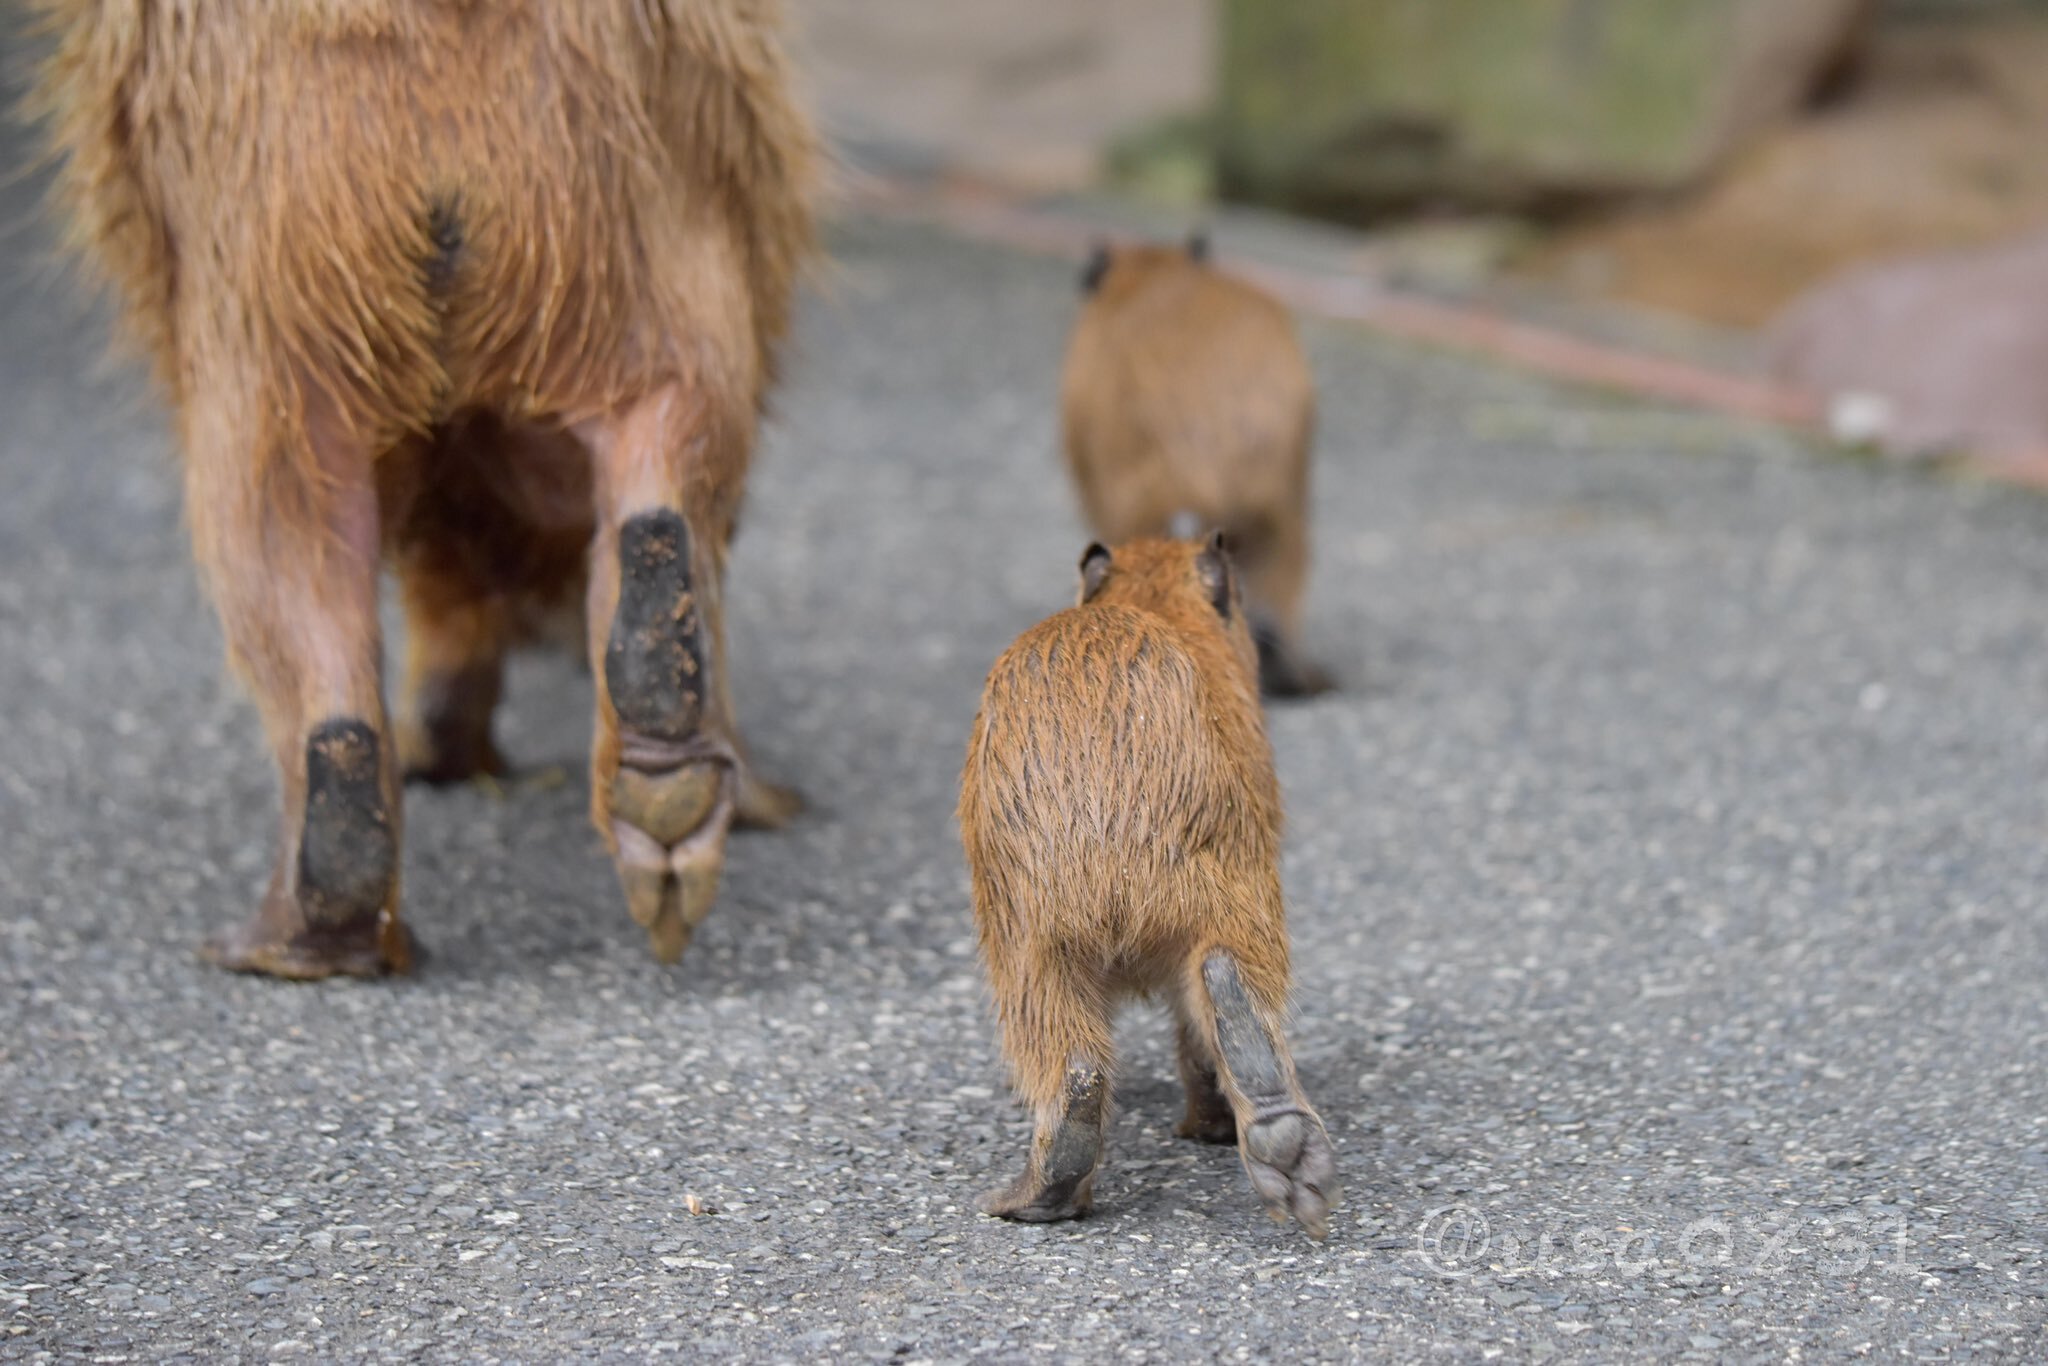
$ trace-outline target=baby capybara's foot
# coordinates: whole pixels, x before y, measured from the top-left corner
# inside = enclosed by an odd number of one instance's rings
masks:
[[[413,951],[410,935],[397,917],[398,842],[382,776],[383,759],[377,733],[360,719],[344,718],[324,722],[308,736],[301,826],[295,865],[277,870],[262,903],[250,920],[205,942],[201,956],[226,969],[311,980],[334,975],[375,976],[411,970]]]
[[[1042,1123],[1035,1137],[1032,1161],[1014,1181],[982,1197],[980,1208],[989,1215],[1024,1222],[1054,1222],[1086,1216],[1091,1208],[1095,1175],[1102,1156],[1110,1085],[1108,1075],[1099,1068],[1080,1066],[1068,1070],[1060,1118],[1050,1126]]]
[[[1215,1067],[1199,1037],[1199,1031],[1183,1017],[1178,1026],[1178,1064],[1186,1099],[1185,1113],[1175,1130],[1177,1136],[1211,1144],[1235,1144],[1238,1138],[1236,1116],[1228,1098],[1221,1089]]]
[[[1314,1114],[1294,1109],[1261,1116],[1247,1127],[1240,1140],[1240,1153],[1252,1185],[1275,1219],[1294,1219],[1315,1239],[1326,1236],[1328,1212],[1337,1195],[1334,1153],[1321,1121]]]
[[[1017,1222],[1034,1223],[1058,1222],[1086,1217],[1092,1209],[1092,1190],[1084,1194],[1069,1193],[1063,1196],[1046,1190],[1043,1184],[1028,1170],[1008,1184],[985,1194],[978,1203],[984,1214]]]
[[[1217,1050],[1235,1088],[1242,1127],[1239,1136],[1240,1156],[1255,1191],[1276,1219],[1295,1219],[1313,1239],[1327,1234],[1327,1215],[1339,1198],[1333,1150],[1322,1123],[1299,1090],[1283,1040],[1273,1020],[1256,1006],[1230,953],[1215,952],[1202,963],[1202,980],[1214,1009]]]
[[[678,960],[717,894],[726,836],[739,805],[740,779],[733,749],[703,728],[711,673],[708,653],[717,644],[704,625],[703,608],[692,575],[690,531],[681,514],[663,508],[634,516],[619,529],[619,593],[604,655],[605,684],[617,722],[615,771],[598,774],[621,881],[633,919],[648,930],[653,953],[665,964]],[[765,794],[758,799],[770,815],[778,804]]]

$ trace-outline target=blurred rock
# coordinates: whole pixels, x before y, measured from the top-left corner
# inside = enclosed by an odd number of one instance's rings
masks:
[[[1525,248],[1534,229],[1522,219],[1501,216],[1441,220],[1421,219],[1393,226],[1374,234],[1366,258],[1388,282],[1430,288],[1475,289],[1491,281],[1514,255]]]
[[[1006,0],[791,0],[795,48],[807,93],[838,150],[856,162],[963,173],[1025,191],[1065,191],[1091,186],[1099,179],[1111,144],[1137,129],[1189,115],[1208,104],[1212,80],[1212,27],[1206,0],[1036,0],[1025,6]]]
[[[1916,19],[1880,22],[1852,79],[1810,115],[1766,132],[1699,191],[1574,223],[1516,265],[1533,276],[1726,325],[1761,327],[1798,295],[1847,267],[1863,262],[2004,243],[2048,221],[2048,158],[2042,155],[2042,130],[2048,127],[2048,17],[2037,11],[1998,14],[1986,20]]]
[[[1842,59],[1869,14],[1868,0],[1438,0],[1223,0],[1219,179],[1226,194],[1356,219],[1428,204],[1512,210],[1565,206],[1611,195],[1675,189],[1697,180],[1758,129],[1794,110]]]
[[[2041,232],[1998,247],[1898,259],[1854,268],[1824,283],[1794,303],[1771,330],[1771,366],[1777,377],[1826,396],[1838,438],[1874,444],[1895,455],[1926,455],[1961,449],[1992,457],[2032,455],[2048,448],[2048,235]]]

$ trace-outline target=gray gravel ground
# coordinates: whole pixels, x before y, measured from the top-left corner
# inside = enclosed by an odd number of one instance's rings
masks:
[[[1298,1063],[1338,1145],[1348,1198],[1322,1246],[1260,1216],[1232,1153],[1175,1141],[1176,1091],[1162,1021],[1132,1013],[1111,1159],[1089,1222],[1027,1229],[980,1219],[970,1202],[1022,1158],[1027,1125],[1008,1100],[976,966],[951,803],[982,671],[1012,634],[1065,601],[1083,540],[1054,460],[1055,365],[1072,304],[1069,269],[902,228],[851,222],[830,234],[839,278],[809,302],[732,575],[736,668],[751,736],[771,771],[805,785],[815,810],[788,833],[736,839],[724,898],[678,970],[651,962],[584,814],[587,681],[552,657],[518,666],[502,733],[518,761],[569,766],[569,782],[496,799],[477,789],[408,798],[408,913],[432,955],[411,981],[297,986],[212,973],[192,956],[202,933],[246,911],[269,858],[271,778],[187,563],[165,426],[133,374],[93,378],[102,323],[64,305],[33,224],[8,237],[0,293],[0,698],[0,1357],[596,1358],[666,1353],[754,1359],[1483,1358],[2039,1358],[2048,1310],[2044,887],[2048,887],[2048,500],[1817,457],[1772,434],[1612,401],[1337,329],[1309,329],[1325,396],[1311,636],[1347,689],[1272,718],[1291,819],[1287,872],[1299,971]],[[32,184],[15,184],[5,214],[26,221]]]

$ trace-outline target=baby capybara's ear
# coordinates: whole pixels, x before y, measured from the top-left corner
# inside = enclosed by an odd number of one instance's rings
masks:
[[[1227,621],[1231,618],[1234,595],[1234,574],[1228,543],[1224,531],[1214,531],[1195,559],[1197,573],[1206,594],[1220,616]]]
[[[1097,241],[1092,247],[1079,279],[1081,292],[1085,295],[1092,295],[1098,289],[1112,262],[1112,251],[1106,242]]]
[[[1089,544],[1080,561],[1081,587],[1080,602],[1085,603],[1091,600],[1101,589],[1108,576],[1111,566],[1111,555],[1109,550],[1098,542]]]
[[[1198,229],[1189,236],[1186,243],[1186,252],[1191,259],[1198,263],[1208,262],[1211,255],[1211,245],[1207,231]]]

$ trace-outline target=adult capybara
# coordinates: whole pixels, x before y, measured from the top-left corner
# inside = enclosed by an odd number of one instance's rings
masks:
[[[559,611],[584,611],[597,688],[592,807],[636,916],[665,961],[679,955],[713,896],[732,819],[780,820],[793,799],[754,778],[737,735],[723,660],[721,576],[795,275],[809,244],[813,132],[791,99],[772,6],[759,0],[206,0],[38,0],[60,35],[35,97],[63,162],[57,187],[76,242],[118,287],[128,330],[150,355],[177,415],[192,537],[237,669],[255,696],[283,783],[283,825],[269,887],[253,917],[207,946],[216,963],[295,978],[405,970],[411,941],[399,918],[399,770],[451,781],[499,766],[490,728],[506,651]],[[410,639],[396,737],[382,701],[377,606],[380,550],[399,576]]]
[[[1227,532],[1241,570],[1265,691],[1287,697],[1327,689],[1328,677],[1302,654],[1298,634],[1308,560],[1307,507],[1315,399],[1313,378],[1289,315],[1281,305],[1252,286],[1215,269],[1199,236],[1182,249],[1158,246],[1098,247],[1083,274],[1084,301],[1070,337],[1062,381],[1063,435],[1067,462],[1091,528],[1105,542],[1215,528]]]
[[[1237,1145],[1253,1186],[1272,1211],[1321,1237],[1338,1194],[1330,1140],[1297,1082],[1281,1027],[1289,986],[1289,952],[1279,872],[1281,801],[1256,689],[1255,653],[1231,565],[1218,537],[1205,544],[1145,539],[1083,556],[1080,602],[1024,633],[992,666],[967,752],[959,812],[982,948],[1017,1091],[1036,1116],[1035,1140],[1025,1172],[983,1202],[987,1212],[1035,1222],[1077,1217],[1090,1209],[1110,1111],[1113,1014],[1130,995],[1162,996],[1174,1013],[1187,1107],[1181,1135]]]

